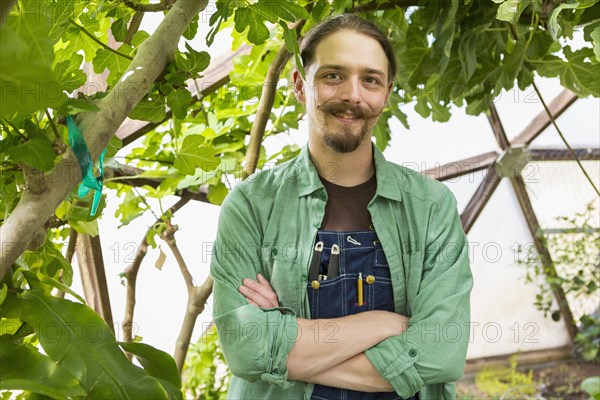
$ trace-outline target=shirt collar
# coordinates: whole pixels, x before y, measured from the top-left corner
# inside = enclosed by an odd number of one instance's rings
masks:
[[[381,196],[392,200],[401,201],[401,193],[398,181],[392,167],[385,158],[383,154],[375,144],[371,142],[373,158],[374,158],[376,178],[377,182],[376,196]],[[302,147],[298,158],[298,162],[297,166],[299,174],[299,197],[310,194],[317,190],[325,190],[317,171],[310,157],[308,142]]]

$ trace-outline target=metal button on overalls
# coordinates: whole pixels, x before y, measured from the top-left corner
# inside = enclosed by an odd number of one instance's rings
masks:
[[[312,319],[325,318],[336,318],[372,310],[394,311],[393,292],[389,267],[381,245],[375,231],[342,231],[318,230],[307,285],[309,302]],[[378,392],[370,393],[330,387],[316,384],[311,399],[322,400],[373,400],[377,399],[388,400],[402,399],[394,392]],[[360,274],[361,282],[357,282]]]

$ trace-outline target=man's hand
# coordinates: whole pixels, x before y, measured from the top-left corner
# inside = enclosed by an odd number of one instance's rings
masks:
[[[243,285],[239,287],[239,291],[246,299],[249,303],[257,307],[270,308],[278,307],[279,303],[277,295],[267,279],[258,273],[257,278],[258,282],[248,278],[243,280]]]

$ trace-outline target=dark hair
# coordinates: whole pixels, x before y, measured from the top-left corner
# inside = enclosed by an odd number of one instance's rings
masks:
[[[311,28],[301,40],[299,49],[304,68],[307,69],[312,61],[317,45],[326,37],[340,30],[349,30],[366,35],[376,40],[381,45],[388,60],[388,71],[389,81],[393,80],[396,74],[397,68],[392,46],[387,38],[384,34],[376,25],[369,21],[363,19],[354,14],[342,14],[330,18],[323,21]]]

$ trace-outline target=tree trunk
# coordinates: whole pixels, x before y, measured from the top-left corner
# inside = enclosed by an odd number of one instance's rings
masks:
[[[198,1],[179,0],[167,14],[152,36],[141,44],[127,71],[107,96],[97,101],[100,111],[78,114],[77,123],[84,136],[93,159],[97,158],[129,113],[147,92],[150,86],[173,58],[180,37],[187,28],[193,17],[206,7],[208,0]],[[51,172],[46,175],[39,174],[32,178],[40,182],[29,182],[33,187],[44,188],[34,192],[26,189],[17,206],[0,229],[0,279],[2,279],[14,262],[25,250],[36,233],[40,230],[59,204],[81,180],[81,171],[73,152],[69,149]]]

